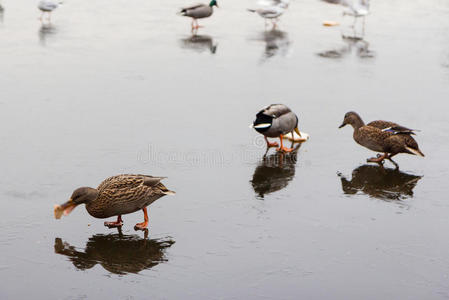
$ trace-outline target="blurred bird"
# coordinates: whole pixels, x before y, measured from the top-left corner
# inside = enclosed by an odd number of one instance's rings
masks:
[[[350,15],[356,17],[362,17],[366,16],[369,12],[369,0],[341,0],[341,4],[348,7],[347,8],[343,13],[343,15]]]
[[[262,0],[258,2],[258,8],[254,9],[248,9],[248,11],[257,13],[258,14],[265,19],[265,26],[268,19],[272,21],[273,28],[276,28],[277,22],[279,18],[285,11],[288,7],[289,3],[289,0]]]
[[[198,23],[197,19],[205,18],[210,17],[213,13],[213,6],[219,7],[216,0],[211,0],[209,4],[208,5],[204,4],[198,4],[188,7],[182,8],[179,14],[183,16],[191,17],[192,21],[191,25],[192,31],[197,30],[200,26]]]
[[[267,138],[268,137],[272,138],[276,137],[280,137],[280,146],[277,151],[291,152],[293,148],[287,148],[283,146],[283,136],[284,134],[296,132],[301,138],[301,134],[298,128],[298,118],[296,114],[291,111],[288,107],[282,104],[273,104],[264,108],[257,113],[256,119],[251,126],[253,128],[258,132],[263,134],[268,147],[275,147],[279,146],[277,143],[270,143]]]
[[[41,22],[46,12],[48,16],[47,18],[50,23],[51,17],[51,12],[57,8],[61,3],[62,5],[62,1],[42,0],[38,3],[38,9],[42,11],[42,13],[40,17]]]

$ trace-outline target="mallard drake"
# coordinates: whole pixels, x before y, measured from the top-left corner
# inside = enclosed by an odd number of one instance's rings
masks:
[[[175,192],[168,190],[160,181],[166,177],[155,177],[147,175],[143,175],[124,174],[106,178],[97,188],[81,187],[75,190],[69,200],[65,204],[55,206],[54,211],[56,220],[60,218],[62,214],[67,215],[79,204],[85,204],[86,209],[90,215],[96,218],[105,218],[117,216],[117,222],[105,222],[104,225],[110,228],[122,226],[122,222],[121,215],[132,213],[141,209],[144,214],[144,222],[135,225],[135,229],[145,229],[148,224],[147,206],[163,196],[176,194]]]
[[[272,143],[268,141],[267,137],[273,138],[278,136],[280,139],[280,147],[277,149],[278,151],[291,152],[293,148],[287,148],[283,146],[283,135],[295,131],[301,138],[301,134],[298,128],[298,118],[285,104],[273,104],[264,108],[257,113],[256,119],[251,126],[259,133],[263,134],[268,147],[277,147],[279,146],[276,142]]]
[[[273,0],[269,1],[259,1],[259,7],[255,9],[248,9],[248,11],[257,13],[260,16],[266,20],[271,20],[272,22],[273,28],[275,28],[279,17],[283,14],[288,7],[289,3],[288,0]]]
[[[213,13],[213,6],[219,7],[216,0],[211,0],[209,4],[208,5],[204,4],[199,4],[193,5],[189,7],[182,8],[179,14],[183,16],[191,17],[192,18],[192,22],[191,24],[192,30],[197,29],[200,27],[197,20],[198,19],[210,17]]]
[[[339,127],[340,129],[349,123],[354,129],[353,138],[359,144],[371,150],[378,152],[383,152],[384,154],[377,157],[367,159],[367,162],[375,162],[381,164],[384,159],[388,159],[398,167],[398,165],[392,159],[392,157],[400,153],[406,153],[424,157],[424,156],[415,140],[411,135],[415,135],[414,130],[407,128],[392,122],[380,120],[370,122],[366,126],[360,116],[355,112],[349,112],[345,114],[343,122]]]
[[[42,11],[42,13],[40,19],[41,20],[43,20],[44,14],[47,13],[48,15],[48,20],[50,21],[51,16],[51,12],[57,8],[63,2],[58,1],[46,0],[41,0],[38,4],[38,9]]]

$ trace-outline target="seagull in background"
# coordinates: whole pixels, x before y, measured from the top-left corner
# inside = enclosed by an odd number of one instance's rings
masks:
[[[341,4],[348,7],[347,8],[343,13],[343,16],[348,15],[350,15],[356,17],[365,17],[369,12],[369,0],[341,0]]]
[[[42,13],[40,17],[40,20],[43,21],[44,15],[47,13],[48,16],[47,19],[50,23],[51,19],[51,12],[57,8],[63,2],[58,1],[48,0],[41,0],[38,4],[38,9],[42,11]]]
[[[258,14],[265,19],[265,26],[268,19],[272,21],[273,29],[276,28],[277,23],[279,18],[285,11],[288,7],[289,3],[289,0],[260,0],[258,3],[258,8],[254,9],[248,9],[248,11],[257,13]]]

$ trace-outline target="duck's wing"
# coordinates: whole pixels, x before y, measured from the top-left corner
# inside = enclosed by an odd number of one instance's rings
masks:
[[[181,13],[186,12],[186,11],[195,9],[200,7],[205,6],[205,4],[199,3],[192,5],[188,7],[185,7],[181,8],[181,12],[180,10]]]
[[[181,15],[190,17],[195,18],[202,18],[207,17],[211,15],[211,7],[207,6],[209,5],[202,4],[198,4],[187,8],[183,8],[180,13],[181,13]]]
[[[160,181],[167,177],[159,177],[147,175],[137,174],[123,174],[110,177],[106,179],[99,185],[97,189],[100,192],[109,191],[130,190],[143,190],[141,191],[150,190],[159,191],[165,194],[174,193],[168,190]]]
[[[260,111],[259,113],[261,113],[265,115],[270,116],[274,118],[278,118],[283,115],[290,113],[291,111],[288,107],[282,104],[271,104]]]
[[[394,134],[416,134],[413,132],[418,130],[416,130],[405,127],[393,122],[379,120],[371,122],[366,125],[368,126],[375,127],[382,130],[386,132],[390,132]]]

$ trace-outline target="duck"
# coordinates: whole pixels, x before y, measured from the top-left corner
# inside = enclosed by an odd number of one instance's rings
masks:
[[[288,7],[289,4],[288,0],[272,0],[270,1],[259,1],[259,7],[255,9],[248,9],[248,11],[255,13],[256,13],[267,21],[268,19],[272,21],[273,28],[276,28],[276,26],[278,19],[285,11]]]
[[[301,138],[301,134],[298,128],[298,116],[289,108],[283,104],[272,104],[265,107],[256,114],[256,118],[250,127],[254,128],[255,130],[263,135],[267,145],[267,148],[279,146],[277,142],[272,143],[266,138],[271,138],[280,137],[280,147],[276,150],[285,152],[289,152],[293,151],[293,148],[288,148],[283,146],[283,135],[286,134],[296,132]]]
[[[48,0],[41,0],[38,4],[38,9],[42,11],[42,13],[40,19],[42,22],[45,13],[49,14],[48,15],[48,20],[50,21],[51,16],[51,12],[57,8],[63,2]]]
[[[197,30],[200,26],[198,23],[197,19],[205,18],[210,17],[213,13],[213,8],[214,6],[219,7],[216,0],[211,0],[209,4],[208,5],[204,4],[198,4],[183,8],[180,10],[179,14],[183,16],[191,17],[192,21],[191,25],[192,31]]]
[[[373,121],[365,125],[360,116],[355,111],[350,111],[345,114],[343,122],[339,127],[339,129],[349,124],[354,128],[353,136],[354,140],[359,144],[375,152],[381,152],[384,154],[371,158],[367,159],[367,162],[372,162],[382,164],[386,158],[389,160],[398,168],[398,164],[391,158],[399,153],[403,153],[415,155],[423,157],[425,156],[419,148],[418,144],[412,136],[417,130],[407,128],[396,123],[388,121],[380,120]]]
[[[61,205],[55,205],[54,210],[55,218],[60,219],[63,214],[68,215],[76,207],[81,204],[85,204],[86,211],[93,217],[98,218],[108,218],[116,215],[118,219],[114,222],[104,222],[105,226],[110,228],[117,227],[121,227],[123,223],[121,216],[127,214],[142,210],[144,214],[144,222],[135,224],[134,230],[145,230],[148,225],[148,220],[147,207],[158,199],[166,195],[174,195],[175,192],[168,190],[160,181],[167,177],[156,177],[148,175],[130,174],[123,174],[106,178],[97,188],[85,187],[76,188],[68,201]]]

